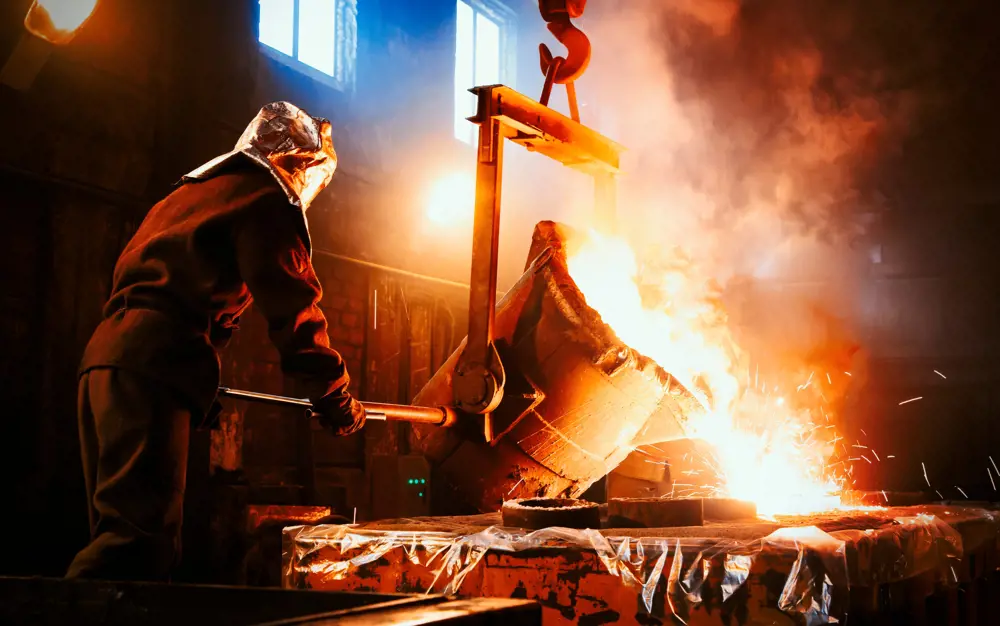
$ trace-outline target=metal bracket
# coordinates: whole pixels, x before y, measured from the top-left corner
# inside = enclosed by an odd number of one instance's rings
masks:
[[[455,403],[465,412],[484,414],[484,434],[486,441],[492,442],[495,437],[491,413],[502,401],[505,382],[505,372],[494,343],[499,228],[504,140],[509,140],[595,178],[595,196],[598,221],[608,226],[614,222],[616,182],[623,147],[584,125],[506,86],[492,85],[477,87],[471,90],[478,98],[477,115],[469,119],[479,126],[475,207],[470,288],[468,340],[457,365],[453,387]]]

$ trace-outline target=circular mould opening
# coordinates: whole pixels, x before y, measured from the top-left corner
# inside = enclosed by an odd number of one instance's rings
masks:
[[[600,510],[598,504],[586,501],[561,498],[528,498],[504,502],[501,511],[504,526],[534,530],[552,527],[558,527],[578,529],[600,527]]]

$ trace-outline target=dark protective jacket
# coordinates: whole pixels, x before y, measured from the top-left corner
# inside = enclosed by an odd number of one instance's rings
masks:
[[[316,400],[330,393],[346,391],[349,379],[341,356],[329,346],[326,319],[317,304],[323,294],[311,262],[308,231],[300,208],[293,206],[271,175],[247,160],[236,160],[233,165],[207,180],[186,182],[152,208],[116,263],[111,296],[104,309],[104,318],[88,344],[81,365],[81,373],[100,367],[114,367],[134,371],[172,387],[190,400],[197,420],[210,413],[220,380],[220,364],[217,351],[227,343],[241,315],[253,301],[267,320],[270,338],[280,353],[282,370],[298,384],[297,394]]]

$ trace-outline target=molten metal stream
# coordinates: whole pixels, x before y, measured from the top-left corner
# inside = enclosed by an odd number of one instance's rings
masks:
[[[627,345],[657,362],[690,390],[700,389],[705,412],[687,417],[686,436],[706,441],[716,450],[713,458],[705,460],[717,476],[674,477],[676,482],[686,484],[686,495],[714,495],[753,501],[761,515],[802,514],[839,508],[844,479],[832,476],[827,465],[837,436],[822,407],[792,408],[783,394],[802,389],[803,384],[763,385],[747,376],[722,309],[708,288],[709,282],[699,278],[688,265],[680,265],[654,276],[641,276],[635,254],[624,240],[593,233],[581,241],[571,242],[568,261],[570,273],[588,303]],[[659,297],[656,304],[650,304],[647,292],[650,286]]]

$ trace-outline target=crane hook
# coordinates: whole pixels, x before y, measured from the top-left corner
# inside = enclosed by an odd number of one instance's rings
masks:
[[[544,43],[539,46],[541,72],[548,77],[554,61],[560,60],[551,81],[560,84],[566,84],[574,82],[587,70],[591,56],[591,43],[586,34],[570,22],[571,19],[581,17],[585,8],[586,0],[539,0],[539,10],[549,30],[568,50],[566,57],[556,57]]]

